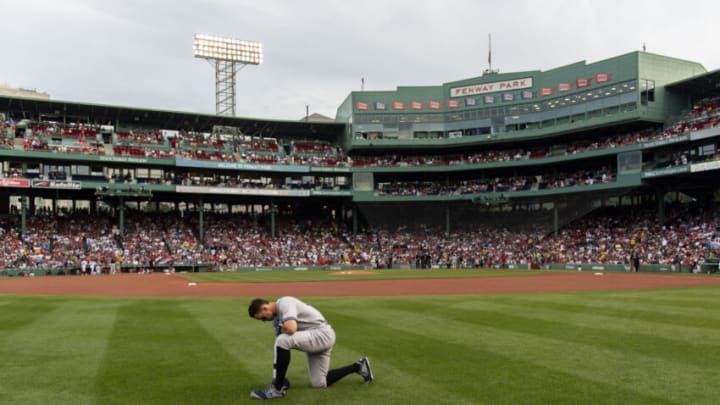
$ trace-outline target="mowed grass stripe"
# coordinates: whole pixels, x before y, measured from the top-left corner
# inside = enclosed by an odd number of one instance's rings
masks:
[[[176,300],[139,300],[129,302],[120,306],[98,377],[94,384],[97,395],[97,404],[127,403],[140,404],[162,404],[237,403],[239,394],[248,395],[238,391],[237,380],[243,378],[243,368],[223,350],[221,345],[199,325],[194,316],[179,306]]]
[[[185,301],[180,304],[181,308],[192,316],[198,327],[202,329],[236,364],[236,370],[240,370],[236,377],[236,384],[241,397],[249,396],[251,390],[262,388],[271,382],[272,370],[274,335],[271,323],[264,323],[250,318],[246,310],[250,300],[240,299],[198,299],[190,302]],[[294,359],[296,363],[305,360],[297,354]],[[302,377],[308,378],[306,370]],[[294,379],[298,376],[290,374]]]
[[[638,330],[638,325],[631,325],[624,331],[604,327],[604,323],[598,322],[593,327],[575,325],[560,313],[556,319],[541,319],[535,316],[535,311],[530,311],[526,314],[517,312],[480,309],[465,309],[462,316],[450,315],[451,319],[464,322],[467,318],[474,324],[520,333],[571,343],[582,344],[602,349],[625,353],[629,355],[642,355],[655,357],[677,364],[684,364],[694,367],[704,367],[706,372],[711,373],[720,361],[720,349],[710,341],[690,343],[667,339],[653,334],[647,329]],[[679,336],[685,333],[685,329],[677,328],[676,332]]]
[[[596,311],[564,310],[557,307],[547,308],[543,305],[534,305],[530,307],[525,302],[509,302],[505,300],[501,302],[486,302],[482,305],[486,310],[501,313],[511,313],[528,312],[533,319],[554,322],[561,320],[563,324],[572,325],[572,327],[592,330],[597,329],[600,324],[602,329],[620,333],[626,333],[631,330],[634,335],[644,335],[650,340],[658,338],[668,340],[682,347],[686,345],[701,345],[700,350],[717,350],[720,342],[716,328],[696,327],[684,326],[680,328],[675,324],[658,321],[647,321],[641,318],[610,316],[594,313]],[[463,303],[453,307],[463,309]]]
[[[433,315],[430,300],[423,299],[416,302],[396,301],[394,306],[385,308],[381,311],[365,311],[354,314],[367,322],[376,322],[392,324],[399,334],[421,331],[425,337],[449,344],[462,344],[469,354],[477,350],[503,357],[510,361],[526,362],[538,368],[544,368],[565,374],[566,390],[579,391],[587,389],[586,384],[603,384],[609,393],[613,391],[634,392],[639,397],[631,403],[658,403],[664,400],[679,403],[715,403],[718,389],[707,385],[706,377],[714,372],[706,368],[670,362],[651,355],[645,355],[564,340],[562,336],[551,338],[540,336],[520,325],[489,326],[495,323],[502,325],[501,318],[478,320],[447,307],[441,313],[450,315]],[[526,372],[515,370],[520,375],[532,375],[533,369]],[[483,300],[476,300],[478,306],[482,306]],[[595,404],[598,398],[588,399]],[[373,319],[378,313],[381,319]],[[423,313],[422,317],[412,314]],[[436,325],[429,329],[426,325]],[[460,319],[447,319],[454,316]],[[526,330],[521,332],[514,329]]]
[[[538,307],[582,314],[596,314],[629,320],[638,319],[683,327],[689,327],[706,328],[716,330],[720,329],[720,310],[715,306],[688,308],[689,307],[678,308],[667,302],[653,302],[649,298],[639,302],[629,302],[618,299],[587,299],[583,294],[564,295],[550,295],[544,300],[538,300],[537,297],[519,296],[509,299],[505,297],[498,297],[497,302],[517,305],[521,311],[523,306],[528,310]]]
[[[633,290],[618,292],[593,292],[553,294],[553,301],[559,303],[568,302],[575,305],[578,301],[577,296],[583,297],[582,304],[602,308],[616,308],[624,310],[647,309],[653,310],[658,307],[665,313],[672,315],[698,315],[720,320],[720,313],[713,310],[720,299],[720,286],[706,286],[702,287],[690,287],[659,289]],[[513,295],[511,300],[520,300],[530,302],[546,302],[544,295]]]
[[[2,361],[0,368],[0,403],[45,404],[50,402],[60,404],[94,404],[94,393],[93,386],[115,317],[116,305],[102,300],[71,300],[42,297],[13,298],[15,303],[4,306],[0,314],[0,357]],[[9,317],[19,317],[31,322],[6,322]]]
[[[45,298],[34,300],[29,297],[5,296],[0,296],[0,302],[4,302],[0,315],[0,342],[5,334],[15,331],[35,322],[49,312],[55,311],[57,305],[65,301],[58,299],[49,299]]]
[[[670,299],[676,298],[691,301],[710,301],[716,298],[720,298],[720,286],[716,285],[707,285],[703,286],[693,286],[643,290],[637,290],[609,291],[604,294],[610,297],[617,296],[621,298],[634,297],[638,298],[643,297],[643,293],[648,292],[663,292],[662,297]],[[720,276],[714,276],[708,280],[716,279]],[[704,278],[704,276],[699,276],[699,278]],[[694,276],[685,276],[688,277],[696,277]]]
[[[424,396],[413,398],[420,403],[551,403],[555,404],[572,403],[614,404],[621,403],[662,403],[661,397],[639,393],[628,387],[624,388],[575,375],[571,371],[554,367],[507,353],[483,342],[483,336],[475,334],[476,326],[424,316],[414,317],[417,321],[411,321],[407,314],[400,311],[388,310],[391,317],[380,320],[372,316],[363,317],[335,314],[334,318],[340,320],[343,325],[354,324],[357,332],[365,331],[364,338],[365,344],[373,347],[376,369],[401,391],[409,377],[415,386],[423,387]],[[368,333],[378,323],[383,325],[382,330]],[[388,403],[403,403],[401,396]],[[426,325],[438,325],[429,330]],[[435,391],[442,394],[434,397]]]

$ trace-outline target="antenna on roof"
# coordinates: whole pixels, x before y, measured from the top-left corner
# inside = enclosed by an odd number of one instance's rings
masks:
[[[364,77],[362,77],[361,80],[361,91],[364,91],[365,83]]]
[[[646,45],[644,41],[642,46],[643,52],[646,52]]]

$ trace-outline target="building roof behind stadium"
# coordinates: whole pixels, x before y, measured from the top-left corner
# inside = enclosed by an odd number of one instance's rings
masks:
[[[680,93],[689,94],[694,97],[703,98],[710,96],[717,95],[720,90],[720,69],[716,70],[668,84],[665,86],[667,90]]]
[[[155,110],[130,107],[83,103],[54,100],[41,100],[17,97],[0,96],[0,110],[12,113],[15,118],[36,118],[41,116],[50,121],[62,121],[63,117],[69,122],[80,120],[100,124],[110,123],[114,125],[119,122],[121,126],[132,126],[133,124],[162,129],[189,130],[209,133],[214,125],[230,126],[240,128],[242,132],[248,135],[261,135],[266,137],[305,136],[309,134],[319,139],[333,138],[343,131],[344,124],[332,122],[312,121],[271,120],[254,118],[221,116],[210,114],[162,110]]]

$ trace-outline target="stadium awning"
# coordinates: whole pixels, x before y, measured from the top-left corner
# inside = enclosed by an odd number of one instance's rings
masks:
[[[665,87],[668,91],[687,94],[698,99],[717,95],[720,90],[720,69],[708,72],[696,76],[672,83],[666,85]]]

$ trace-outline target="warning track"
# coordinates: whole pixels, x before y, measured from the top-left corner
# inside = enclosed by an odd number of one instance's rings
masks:
[[[136,297],[242,297],[291,295],[298,296],[380,296],[486,294],[560,292],[665,288],[711,285],[720,285],[720,276],[632,273],[607,273],[600,275],[589,273],[540,273],[522,277],[480,277],[435,279],[371,280],[349,280],[344,277],[339,281],[263,283],[218,283],[198,282],[193,286],[188,285],[189,281],[177,275],[153,274],[149,275],[127,274],[111,276],[57,276],[0,278],[0,294],[19,294]]]

